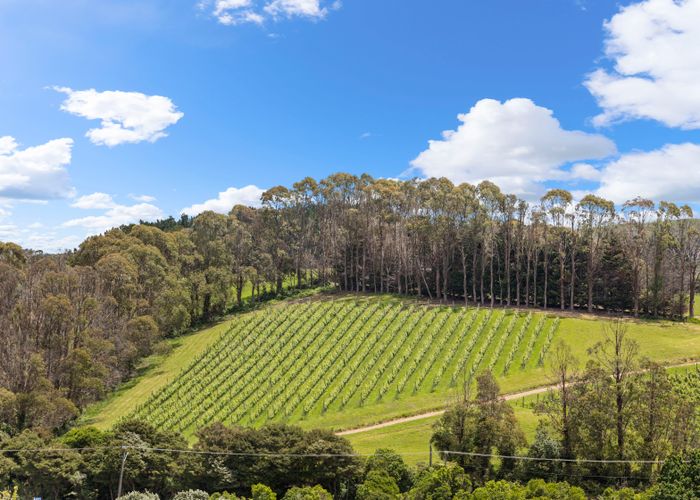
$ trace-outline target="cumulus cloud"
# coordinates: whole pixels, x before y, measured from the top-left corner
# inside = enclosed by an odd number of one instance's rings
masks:
[[[595,117],[594,122],[599,125],[606,125],[619,121],[644,118],[656,120],[668,126],[686,129],[700,129],[700,123],[700,42],[700,0],[647,0],[624,7],[604,25],[607,35],[604,52],[613,63],[612,69],[599,68],[588,76],[585,84],[603,109],[603,113]]]
[[[660,149],[648,152],[634,152],[626,154],[605,166],[601,172],[601,183],[598,194],[617,203],[621,203],[638,196],[655,200],[666,200],[678,202],[696,203],[700,201],[700,145],[690,143],[665,145]]]
[[[113,207],[116,205],[112,198],[109,194],[98,192],[89,195],[85,195],[78,198],[71,206],[75,208],[86,209],[108,209]]]
[[[71,163],[73,141],[69,138],[56,139],[41,145],[21,149],[14,138],[6,136],[0,138],[0,198],[38,200],[52,199],[69,197],[73,194],[74,190],[70,185],[68,173],[66,167]]]
[[[83,217],[70,220],[63,223],[62,227],[81,227],[87,229],[90,234],[100,233],[108,229],[125,224],[136,223],[140,221],[154,221],[163,217],[163,213],[159,207],[146,203],[142,203],[129,206],[114,203],[107,208],[102,203],[101,207],[108,209],[101,215]],[[98,203],[93,205],[86,201],[85,205],[77,208],[92,209],[97,208]]]
[[[551,110],[538,106],[529,99],[517,98],[502,102],[491,99],[480,100],[466,113],[457,116],[461,124],[454,130],[443,131],[441,140],[431,140],[427,149],[411,162],[412,166],[428,176],[446,177],[455,182],[477,183],[486,180],[492,181],[506,191],[522,195],[537,194],[542,188],[540,183],[547,180],[566,178],[569,174],[559,168],[566,163],[584,160],[605,158],[617,152],[614,143],[602,135],[562,129],[558,120],[554,118]]]
[[[203,0],[199,4],[200,8],[210,11],[220,24],[233,25],[249,23],[262,24],[268,19],[275,20],[286,18],[304,18],[314,20],[324,19],[330,11],[340,8],[341,4],[338,0],[332,2],[324,0]]]
[[[86,135],[94,144],[112,146],[127,143],[136,143],[144,141],[154,142],[167,136],[165,129],[176,123],[184,116],[169,98],[156,95],[150,96],[137,92],[111,91],[99,92],[93,89],[76,91],[66,87],[55,87],[56,90],[67,95],[66,100],[61,104],[61,109],[69,113],[92,120],[101,120],[101,127],[90,129]]]
[[[217,198],[210,199],[202,203],[193,205],[182,209],[181,212],[191,216],[195,216],[202,212],[210,210],[221,213],[228,213],[234,205],[245,205],[255,207],[261,205],[260,198],[264,190],[254,185],[249,185],[242,188],[231,187],[224,191],[219,193]]]
[[[585,163],[578,163],[571,166],[570,173],[572,178],[576,179],[592,181],[599,181],[601,178],[601,174],[600,170],[589,164]]]
[[[156,201],[156,197],[148,195],[142,195],[128,194],[129,198],[134,199],[132,200],[149,203]]]

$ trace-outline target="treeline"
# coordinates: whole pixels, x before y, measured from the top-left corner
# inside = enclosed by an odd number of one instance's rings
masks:
[[[612,202],[593,195],[587,195],[574,205],[570,192],[560,189],[550,190],[535,204],[504,193],[491,182],[455,185],[446,179],[395,181],[340,173],[317,182],[307,177],[290,188],[276,187],[263,194],[263,210],[276,228],[274,248],[283,250],[290,260],[275,262],[289,266],[276,271],[282,274],[316,268],[322,277],[327,272],[345,290],[387,292],[424,295],[434,298],[461,298],[465,302],[566,309],[607,310],[680,318],[693,309],[700,257],[700,232],[690,207],[638,198],[625,202],[618,212]]]
[[[18,491],[21,497],[142,500],[172,499],[179,500],[234,499],[273,500],[277,498],[289,500],[383,500],[578,499],[583,500],[591,495],[607,499],[684,499],[699,494],[700,455],[697,451],[672,455],[660,469],[653,487],[605,486],[602,481],[589,490],[571,483],[563,472],[535,479],[528,461],[501,467],[487,477],[475,473],[472,466],[452,459],[410,467],[393,450],[381,449],[367,457],[358,456],[347,441],[329,431],[316,430],[306,431],[282,424],[268,425],[258,429],[214,425],[201,430],[193,447],[189,447],[184,437],[174,432],[161,432],[140,421],[123,421],[110,431],[100,431],[90,427],[71,430],[60,438],[51,439],[28,430],[12,438],[0,436],[0,458],[0,498],[13,498],[10,492]]]

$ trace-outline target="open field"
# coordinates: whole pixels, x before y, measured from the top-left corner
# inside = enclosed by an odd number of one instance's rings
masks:
[[[268,421],[283,421],[310,427],[349,428],[440,408],[456,396],[464,380],[490,366],[505,393],[546,385],[546,351],[559,338],[567,342],[582,361],[586,357],[586,349],[602,337],[602,321],[594,317],[557,317],[552,313],[498,309],[428,306],[390,296],[347,296],[265,308],[261,311],[235,316],[232,320],[180,340],[171,354],[104,404],[89,411],[83,421],[106,428],[124,416],[138,415],[163,428],[178,429],[191,436],[196,428],[218,420],[256,426]],[[700,326],[666,322],[630,321],[630,335],[640,343],[642,353],[652,358],[675,363],[700,358]]]

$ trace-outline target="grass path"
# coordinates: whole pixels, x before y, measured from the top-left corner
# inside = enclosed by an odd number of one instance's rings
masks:
[[[370,431],[417,420],[428,419],[439,416],[445,413],[445,409],[439,410],[403,417],[367,426],[335,432],[341,436],[355,434]],[[546,392],[551,389],[556,388],[556,385],[550,385],[504,395],[503,398],[507,401],[516,400],[527,397]]]

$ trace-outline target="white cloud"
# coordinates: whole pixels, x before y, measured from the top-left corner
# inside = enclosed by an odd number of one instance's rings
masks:
[[[210,199],[200,204],[196,204],[182,209],[180,212],[192,216],[197,215],[202,212],[210,210],[221,213],[228,213],[234,205],[245,205],[255,207],[261,205],[260,198],[264,190],[254,185],[249,185],[242,188],[231,187],[224,191],[219,193],[217,198]]]
[[[605,166],[601,173],[601,183],[598,194],[617,203],[621,203],[638,196],[655,200],[666,200],[678,202],[700,202],[700,145],[690,143],[666,145],[657,150],[646,152],[635,152],[626,154]]]
[[[109,194],[98,192],[92,194],[79,197],[75,202],[71,204],[71,207],[83,209],[107,209],[112,208],[116,205],[112,198]]]
[[[16,141],[13,137],[9,136],[0,137],[0,155],[7,155],[11,153],[17,149],[18,145]]]
[[[156,197],[148,195],[142,195],[128,194],[129,198],[133,199],[133,200],[142,202],[149,203],[156,201]]]
[[[597,125],[605,125],[624,120],[645,118],[656,120],[668,126],[686,129],[700,129],[700,12],[700,0],[647,0],[624,7],[605,24],[607,35],[605,46],[606,55],[614,62],[613,70],[599,69],[588,76],[585,84],[604,111],[593,120]]]
[[[601,178],[601,171],[589,164],[585,163],[578,163],[573,165],[570,170],[571,177],[574,179],[578,179],[592,181],[599,181]]]
[[[0,198],[40,200],[70,197],[74,191],[70,185],[68,173],[65,167],[70,164],[73,141],[69,138],[56,139],[42,145],[31,147],[21,150],[13,137],[0,137]]]
[[[63,111],[92,120],[101,119],[101,127],[88,130],[86,135],[94,144],[112,146],[127,143],[136,143],[144,141],[154,142],[166,136],[165,129],[176,123],[184,116],[169,98],[157,95],[151,96],[136,92],[110,91],[99,92],[93,89],[77,91],[64,87],[55,87],[56,90],[68,96],[61,106]]]
[[[96,216],[89,216],[70,220],[64,223],[62,227],[81,227],[89,230],[90,233],[99,233],[111,228],[119,226],[124,224],[137,223],[141,220],[148,221],[153,221],[163,217],[163,213],[160,208],[148,203],[142,203],[130,206],[115,204],[106,210],[104,214]]]
[[[17,226],[13,224],[0,224],[0,241],[15,241],[19,234],[19,230]]]
[[[264,10],[268,13],[274,16],[284,16],[291,17],[296,16],[312,18],[322,18],[326,16],[328,12],[327,8],[321,6],[320,0],[273,0],[265,6]]]
[[[456,182],[476,183],[489,179],[506,191],[524,195],[532,195],[543,189],[539,183],[548,180],[566,178],[569,174],[559,168],[569,162],[608,157],[616,152],[614,143],[602,135],[562,129],[558,120],[554,118],[551,110],[536,105],[529,99],[517,98],[502,102],[491,99],[482,99],[467,113],[457,116],[461,123],[456,130],[444,131],[442,140],[430,140],[428,149],[422,152],[411,164],[427,176],[446,177]]]
[[[211,11],[212,15],[223,25],[233,25],[249,23],[262,25],[267,19],[276,20],[295,17],[315,20],[325,19],[330,10],[338,10],[341,6],[341,1],[317,0],[202,0],[199,4],[200,8]]]
[[[77,248],[83,239],[76,235],[59,235],[54,232],[42,232],[40,233],[34,233],[24,236],[19,239],[20,244],[25,248],[29,248],[46,252],[63,252],[69,249]]]

